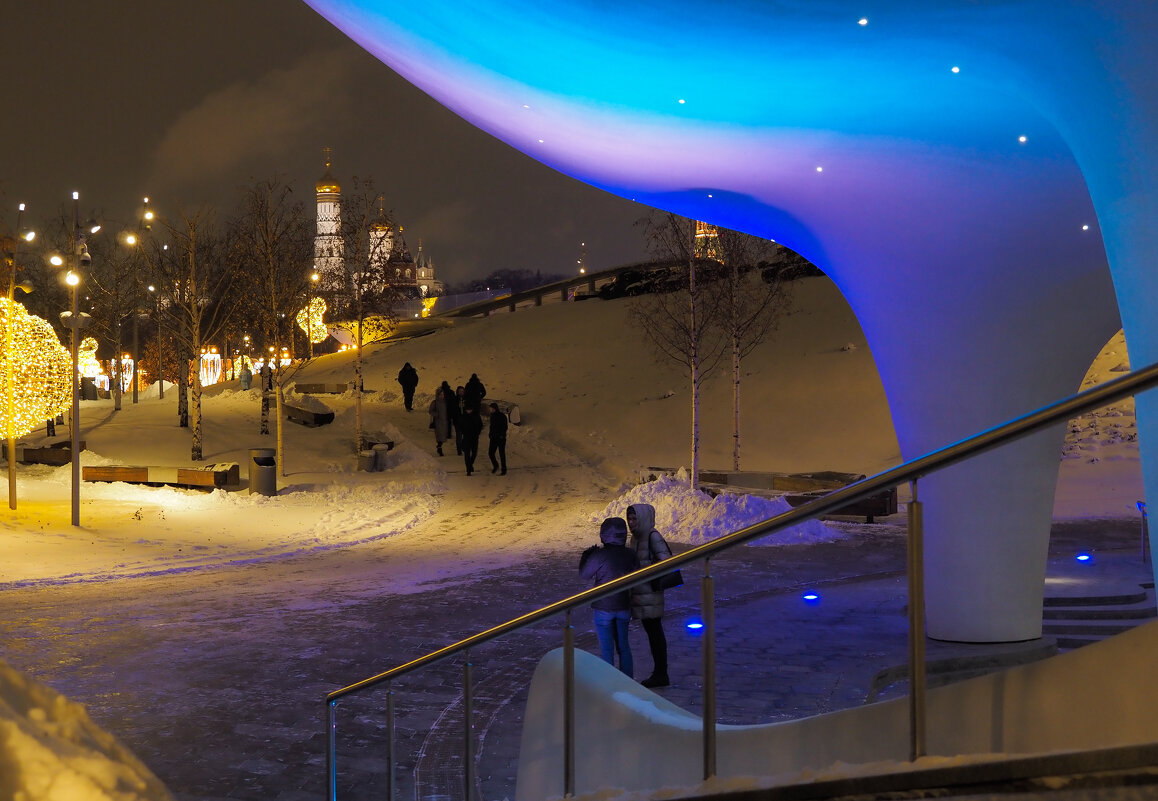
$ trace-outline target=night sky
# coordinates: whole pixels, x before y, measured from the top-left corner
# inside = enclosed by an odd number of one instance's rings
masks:
[[[465,123],[395,75],[304,4],[293,0],[204,0],[194,3],[70,0],[11,3],[5,10],[4,43],[8,77],[0,82],[3,116],[0,132],[0,226],[13,226],[17,202],[28,203],[26,223],[54,216],[80,190],[83,214],[96,213],[112,225],[133,223],[145,194],[158,212],[210,203],[224,213],[234,208],[241,186],[277,175],[291,183],[309,205],[314,202],[314,183],[324,172],[322,147],[333,147],[334,177],[347,186],[351,176],[374,179],[415,251],[420,237],[442,280],[456,282],[505,268],[571,273],[585,241],[588,266],[598,268],[634,261],[643,255],[641,236],[634,223],[647,209],[558,174]]]

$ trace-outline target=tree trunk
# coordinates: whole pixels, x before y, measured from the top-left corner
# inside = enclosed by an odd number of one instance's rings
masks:
[[[354,385],[355,397],[356,453],[360,453],[365,447],[365,439],[363,434],[362,401],[363,368],[362,361],[362,314],[359,308],[355,363],[355,381]]]
[[[200,462],[203,458],[202,399],[202,388],[199,375],[195,380],[192,387],[192,439],[191,460]]]
[[[189,385],[189,360],[181,356],[178,361],[178,405],[179,427],[189,427],[189,401],[188,397]]]
[[[191,460],[200,462],[203,458],[202,407],[201,403],[202,389],[198,362],[191,389],[192,399],[192,435]],[[195,354],[199,354],[201,350],[201,341],[198,330],[194,330],[194,339],[193,350]]]
[[[732,468],[735,472],[740,470],[740,396],[741,372],[741,351],[739,334],[738,330],[739,274],[738,265],[734,259],[730,266],[731,274],[731,287],[730,306],[732,354],[733,400],[733,463]]]
[[[276,383],[276,426],[277,430],[276,441],[276,454],[281,476],[287,475],[285,466],[283,437],[284,405],[284,392],[280,378]]]
[[[120,327],[118,323],[117,329],[117,333],[112,363],[113,368],[112,373],[113,385],[112,389],[114,401],[114,411],[121,411],[122,403],[122,369],[120,357],[121,351],[121,344]]]
[[[691,462],[690,487],[694,490],[698,490],[700,429],[699,422],[699,385],[700,381],[699,370],[699,328],[697,316],[697,293],[695,267],[696,222],[693,218],[690,222],[689,278],[690,347],[689,360],[691,382],[691,401],[692,409],[691,432]]]

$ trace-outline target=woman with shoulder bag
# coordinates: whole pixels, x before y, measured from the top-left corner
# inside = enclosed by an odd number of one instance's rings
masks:
[[[666,639],[662,626],[664,603],[663,590],[654,590],[649,582],[632,588],[631,603],[632,618],[640,620],[647,636],[653,663],[653,672],[649,677],[641,681],[642,685],[649,688],[669,686]],[[626,512],[626,520],[632,536],[629,546],[634,549],[641,568],[671,557],[671,550],[661,534],[654,528],[655,512],[653,505],[640,503],[629,506]]]

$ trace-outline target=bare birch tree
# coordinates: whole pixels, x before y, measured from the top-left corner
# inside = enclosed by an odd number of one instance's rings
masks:
[[[716,229],[715,256],[724,264],[723,279],[726,284],[726,304],[718,320],[730,345],[731,356],[733,400],[732,417],[732,470],[741,470],[740,404],[742,359],[774,332],[783,316],[791,306],[792,288],[789,276],[784,270],[759,268],[783,262],[785,253],[792,253],[773,242],[728,229]]]
[[[240,277],[234,287],[241,314],[249,321],[266,352],[272,354],[271,367],[275,392],[275,415],[277,422],[277,461],[283,476],[285,472],[283,440],[284,389],[306,362],[296,358],[288,367],[282,364],[283,349],[292,345],[294,320],[297,311],[304,306],[308,283],[313,264],[313,225],[301,202],[294,199],[292,187],[275,177],[255,184],[243,191],[241,212],[229,225],[231,269]],[[261,434],[269,434],[269,397],[264,383],[262,389]]]
[[[325,296],[333,311],[327,314],[330,320],[351,320],[355,336],[354,373],[355,407],[355,445],[357,452],[363,450],[366,442],[362,407],[364,326],[369,314],[394,322],[393,308],[398,299],[397,289],[389,279],[386,268],[393,245],[393,222],[385,210],[382,196],[376,191],[372,180],[360,180],[354,177],[352,192],[343,193],[340,232],[343,251],[343,269],[339,275],[322,275],[323,284],[318,294]]]
[[[123,232],[114,233],[114,238],[103,236],[91,237],[89,245],[94,257],[92,267],[87,276],[93,308],[94,333],[112,348],[111,391],[114,401],[114,410],[120,410],[123,382],[121,361],[124,345],[125,322],[131,322],[140,304],[137,261],[140,257],[135,234]]]
[[[641,221],[650,250],[659,260],[671,260],[670,272],[680,274],[664,282],[681,288],[675,291],[646,294],[635,298],[630,309],[630,317],[657,353],[680,364],[687,372],[691,394],[690,487],[698,489],[699,471],[701,392],[704,381],[720,363],[727,346],[717,320],[721,310],[721,293],[719,289],[719,264],[697,253],[697,222],[671,213],[658,213]]]
[[[224,241],[211,210],[204,209],[192,214],[180,211],[178,220],[162,220],[163,236],[170,241],[167,249],[154,240],[145,251],[155,286],[165,310],[179,354],[178,389],[179,414],[183,425],[189,422],[180,411],[181,397],[186,394],[182,384],[190,387],[192,443],[191,458],[195,461],[203,460],[203,438],[200,370],[190,369],[190,363],[198,359],[204,347],[218,336],[234,310],[229,290],[234,277],[226,258]]]

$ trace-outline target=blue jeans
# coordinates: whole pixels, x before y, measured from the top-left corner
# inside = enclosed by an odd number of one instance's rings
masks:
[[[617,649],[619,655],[619,669],[629,677],[633,677],[633,662],[628,639],[628,626],[631,615],[629,610],[609,611],[594,609],[593,614],[594,623],[601,648],[601,656],[608,663],[614,666],[614,654]]]

